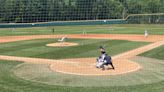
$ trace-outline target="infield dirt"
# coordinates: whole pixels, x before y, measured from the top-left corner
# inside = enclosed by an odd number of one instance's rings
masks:
[[[91,34],[83,35],[77,34],[73,34],[71,35],[67,35],[69,39],[70,38],[91,39],[106,39],[125,40],[134,41],[153,42],[150,44],[145,46],[129,51],[123,53],[112,57],[113,58],[113,62],[116,68],[114,69],[116,70],[109,70],[103,71],[95,68],[95,64],[96,58],[86,58],[68,59],[58,60],[44,59],[34,58],[22,57],[10,56],[6,56],[0,55],[0,59],[7,60],[13,60],[26,62],[35,63],[41,63],[50,64],[50,69],[56,72],[67,73],[67,74],[86,75],[114,75],[127,73],[131,72],[136,71],[142,68],[139,64],[129,60],[139,54],[147,51],[162,45],[164,44],[164,36],[154,35],[152,35],[147,38],[146,39],[143,35],[139,35],[113,34]],[[54,38],[60,38],[64,35],[35,35],[31,36],[14,36],[0,37],[0,43],[11,42],[25,40],[37,39]]]

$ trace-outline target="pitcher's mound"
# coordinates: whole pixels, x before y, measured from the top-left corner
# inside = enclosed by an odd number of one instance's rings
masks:
[[[76,43],[66,42],[57,42],[59,43],[54,43],[48,44],[45,46],[57,47],[61,47],[72,46],[76,46],[80,44]]]

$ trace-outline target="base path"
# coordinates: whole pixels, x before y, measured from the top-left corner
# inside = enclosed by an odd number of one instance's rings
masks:
[[[109,39],[126,40],[135,41],[154,42],[150,44],[133,50],[117,55],[113,57],[113,62],[116,67],[116,69],[114,70],[109,70],[103,71],[95,68],[95,64],[96,58],[86,58],[70,59],[56,60],[46,59],[30,58],[24,57],[6,56],[1,55],[0,58],[0,59],[7,60],[13,60],[26,62],[35,63],[41,63],[50,64],[50,69],[56,72],[67,73],[67,74],[86,75],[114,75],[127,73],[139,70],[141,67],[140,65],[134,62],[130,61],[130,58],[132,58],[139,54],[147,51],[162,45],[164,44],[164,36],[152,35],[147,38],[146,38],[142,35],[116,34],[88,34],[86,35],[75,34],[71,35],[67,35],[69,39],[70,38],[91,39]],[[60,38],[64,35],[35,35],[31,36],[16,36],[0,37],[0,43],[11,42],[25,40],[37,39],[54,38]]]

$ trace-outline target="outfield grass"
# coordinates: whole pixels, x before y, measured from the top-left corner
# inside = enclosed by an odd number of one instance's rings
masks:
[[[72,26],[62,26],[46,27],[42,27],[26,28],[15,28],[14,30],[11,28],[0,29],[0,36],[5,36],[22,35],[38,35],[53,34],[82,34],[84,30],[85,31],[89,34],[144,34],[145,29],[149,31],[147,32],[150,34],[160,35],[164,35],[164,26],[163,24],[159,25],[159,24],[157,25],[153,24],[149,25],[139,24],[126,24],[122,25],[94,25]],[[54,33],[52,31],[53,27],[55,29]]]
[[[143,42],[136,42],[121,40],[112,40],[88,39],[69,39],[68,42],[72,42],[79,43],[79,46],[65,47],[47,47],[46,44],[53,43],[57,42],[57,39],[39,39],[37,40],[19,41],[18,42],[2,43],[0,45],[0,55],[8,55],[15,56],[32,57],[39,58],[58,59],[73,58],[92,57],[98,57],[100,53],[99,52],[99,46],[103,45],[106,49],[108,54],[113,55],[114,55],[133,49],[147,44],[149,43]]]
[[[163,45],[159,47],[144,53],[140,54],[140,56],[143,56],[153,58],[164,60],[164,45]]]
[[[57,86],[47,85],[35,82],[32,82],[20,79],[14,76],[11,71],[16,65],[20,64],[20,62],[10,61],[4,61],[0,60],[0,92],[163,92],[164,88],[164,81],[159,82],[151,84],[138,85],[132,86],[123,86],[105,87],[75,87]],[[128,81],[133,81],[131,80],[130,80]]]

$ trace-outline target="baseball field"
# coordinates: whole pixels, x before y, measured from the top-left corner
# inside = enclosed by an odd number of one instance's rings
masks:
[[[163,92],[164,90],[164,25],[150,24],[123,24],[121,25],[106,25],[72,26],[65,26],[43,27],[21,28],[1,28],[0,31],[0,92]],[[108,54],[112,56],[114,67],[115,65],[115,70],[109,68],[109,69],[103,71],[95,67],[96,59],[99,55],[99,46],[104,46]],[[65,36],[67,37],[66,42],[58,42],[58,39]],[[144,31],[148,30],[149,36],[144,38]]]

